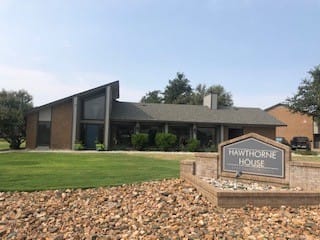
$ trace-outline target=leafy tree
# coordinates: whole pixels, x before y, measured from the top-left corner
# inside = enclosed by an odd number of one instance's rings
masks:
[[[218,95],[218,105],[219,107],[224,106],[228,107],[233,105],[232,95],[230,92],[226,92],[223,86],[219,85],[214,85],[210,87],[209,87],[206,92],[206,95],[210,93],[213,93]]]
[[[163,97],[161,95],[161,91],[159,90],[155,90],[153,91],[149,91],[145,96],[144,95],[140,101],[142,103],[162,103],[163,99]]]
[[[194,90],[192,88],[189,82],[191,82],[185,77],[184,73],[177,72],[176,76],[173,80],[169,80],[169,82],[165,89],[164,94],[159,90],[150,91],[144,96],[142,98],[139,102],[146,103],[163,103],[176,104],[184,104],[203,105],[203,98],[210,93],[214,93],[218,95],[218,107],[228,106],[232,106],[233,102],[231,93],[226,91],[223,86],[219,85],[213,85],[208,88],[205,84],[198,84]]]
[[[213,85],[208,88],[207,89],[206,85],[199,84],[196,88],[192,95],[192,100],[191,98],[190,104],[198,105],[202,105],[203,103],[203,99],[206,95],[211,94],[217,94],[218,96],[218,105],[219,107],[226,106],[232,106],[233,104],[232,96],[230,92],[226,92],[223,86],[219,85]]]
[[[8,91],[2,90],[0,93],[0,133],[1,137],[5,139],[10,145],[10,149],[19,149],[21,144],[25,141],[26,133],[26,128],[25,115],[28,110],[32,108],[32,96],[27,93],[27,92],[23,90],[19,90],[18,92],[12,91]]]
[[[207,92],[207,88],[205,84],[198,84],[192,94],[192,96],[190,100],[190,104],[197,105],[202,105],[203,103],[203,99]]]
[[[307,114],[313,116],[318,122],[320,119],[320,64],[309,71],[310,78],[303,79],[300,85],[296,94],[292,97],[286,100],[290,110],[294,112],[299,112],[303,114]]]
[[[177,72],[177,76],[172,80],[169,80],[169,84],[166,87],[164,93],[164,103],[185,104],[189,103],[190,101],[191,96],[192,92],[192,88],[190,84],[189,85],[189,80],[185,77],[184,73],[181,73]]]

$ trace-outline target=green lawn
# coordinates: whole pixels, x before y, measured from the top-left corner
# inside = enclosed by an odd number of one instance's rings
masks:
[[[10,150],[9,147],[9,143],[3,139],[1,137],[0,139],[0,151],[3,151]],[[25,148],[25,142],[21,144],[20,148],[23,148],[21,149]]]
[[[4,140],[0,138],[0,151],[9,150],[9,143]]]
[[[297,161],[315,162],[316,162],[320,163],[320,156],[318,155],[319,156],[307,155],[294,155],[293,157],[292,155],[292,160]]]
[[[50,189],[79,188],[87,188],[103,186],[109,186],[162,179],[167,178],[175,178],[179,176],[179,160],[175,160],[159,159],[155,157],[125,154],[99,153],[54,153],[50,152],[46,153],[34,152],[10,152],[8,153],[0,153],[0,191],[28,191]]]

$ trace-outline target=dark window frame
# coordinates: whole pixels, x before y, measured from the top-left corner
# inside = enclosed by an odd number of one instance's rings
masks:
[[[88,97],[82,99],[81,104],[81,121],[100,121],[104,122],[105,121],[106,107],[106,95],[104,94],[100,94],[96,95]],[[103,106],[103,117],[101,118],[86,118],[85,115],[85,103],[88,101],[99,98],[101,97],[104,97]]]
[[[38,147],[50,147],[51,143],[52,127],[51,121],[38,121],[37,124],[37,140],[36,142]],[[39,128],[41,124],[47,124],[49,125],[49,129],[48,144],[46,144],[40,143],[40,139],[39,134],[41,134],[41,132]]]

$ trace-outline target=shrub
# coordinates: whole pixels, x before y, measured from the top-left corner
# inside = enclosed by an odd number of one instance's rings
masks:
[[[96,150],[99,151],[104,151],[105,149],[105,147],[103,143],[96,143]]]
[[[77,150],[84,150],[84,146],[83,146],[82,142],[76,142],[74,145],[74,149]]]
[[[176,135],[169,133],[157,133],[155,138],[155,142],[157,146],[158,146],[160,150],[166,151],[170,148],[174,147],[176,143],[177,139]]]
[[[218,150],[218,148],[216,144],[212,144],[209,148],[208,151],[211,152],[217,152]]]
[[[196,139],[190,139],[187,144],[187,147],[188,151],[193,152],[199,151],[198,150],[200,145],[200,141]]]
[[[131,137],[131,142],[134,148],[138,150],[142,150],[146,147],[149,140],[148,138],[148,134],[139,133],[137,134],[133,134]]]

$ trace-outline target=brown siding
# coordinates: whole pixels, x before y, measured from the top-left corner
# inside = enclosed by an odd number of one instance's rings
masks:
[[[275,127],[267,127],[259,126],[255,127],[249,126],[242,127],[238,126],[235,128],[242,128],[243,130],[243,134],[254,133],[256,133],[263,136],[274,140],[276,136],[275,133],[276,132]],[[228,140],[229,127],[225,127],[224,130],[224,140]]]
[[[72,117],[73,111],[72,107],[72,102],[66,102],[52,107],[52,112],[51,133],[51,149],[71,149],[72,147],[71,138],[72,140]]]
[[[36,148],[37,138],[37,125],[38,113],[36,112],[37,113],[32,113],[27,116],[27,120],[26,135],[26,148],[30,149],[34,149]]]
[[[288,108],[286,106],[280,105],[275,107],[268,110],[267,112],[271,115],[275,117],[279,120],[287,124],[287,126],[281,127],[277,127],[276,130],[276,136],[280,137],[284,137],[289,143],[291,139],[295,136],[306,136],[311,140],[313,140],[313,121],[312,117],[298,113],[294,113],[290,112]]]
[[[244,127],[244,134],[253,133],[255,133],[263,136],[274,140],[276,136],[276,132],[275,127],[264,127],[260,126],[262,127]]]

